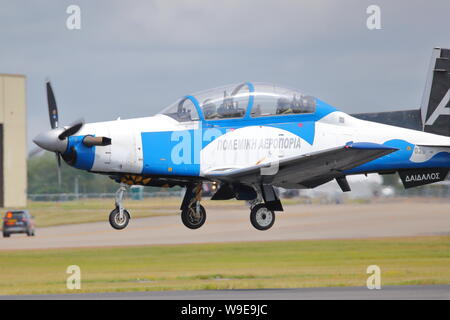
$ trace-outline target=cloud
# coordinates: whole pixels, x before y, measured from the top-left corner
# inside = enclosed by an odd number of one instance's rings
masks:
[[[251,0],[207,1],[165,1],[77,0],[82,16],[82,30],[70,31],[65,28],[67,6],[76,2],[67,0],[59,1],[44,0],[34,1],[3,1],[0,5],[0,72],[27,74],[27,90],[29,138],[48,127],[44,83],[48,75],[53,82],[63,124],[83,116],[88,121],[110,120],[120,116],[124,118],[152,115],[184,94],[242,80],[273,82],[299,88],[303,92],[315,95],[347,112],[363,112],[418,107],[432,46],[450,46],[448,13],[450,4],[447,0],[437,0],[430,3],[423,1],[375,1],[381,8],[383,30],[369,31],[366,27],[366,8],[374,1],[358,0],[281,1]]]

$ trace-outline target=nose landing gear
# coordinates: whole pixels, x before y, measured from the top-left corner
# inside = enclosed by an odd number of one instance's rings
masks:
[[[196,183],[198,184],[188,186],[181,206],[181,218],[183,223],[187,228],[192,229],[197,229],[201,227],[205,223],[206,219],[206,211],[200,203],[202,190],[202,183]]]
[[[122,205],[124,194],[127,190],[127,185],[121,183],[119,188],[116,193],[115,202],[115,209],[111,211],[109,217],[109,221],[112,227],[117,230],[121,230],[125,228],[128,224],[130,219],[130,215],[128,211]]]
[[[121,230],[125,228],[128,224],[130,219],[130,215],[128,211],[124,208],[122,214],[120,214],[120,210],[117,206],[110,214],[109,217],[109,221],[112,227],[117,230]]]

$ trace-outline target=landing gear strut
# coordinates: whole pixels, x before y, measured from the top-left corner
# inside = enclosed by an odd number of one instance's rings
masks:
[[[202,186],[201,182],[196,184],[187,186],[186,191],[181,207],[181,217],[183,224],[187,227],[191,229],[197,229],[201,227],[205,223],[206,219],[206,211],[200,203],[202,190]]]
[[[111,225],[114,229],[121,230],[125,228],[128,224],[130,219],[130,215],[128,211],[124,208],[122,203],[123,201],[124,194],[127,190],[127,186],[121,183],[119,188],[116,193],[115,202],[115,209],[111,211],[109,217],[109,221]]]

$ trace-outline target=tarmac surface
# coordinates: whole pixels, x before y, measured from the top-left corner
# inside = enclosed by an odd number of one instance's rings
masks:
[[[285,212],[277,214],[274,227],[267,231],[258,231],[251,226],[249,219],[249,210],[245,207],[208,207],[206,224],[198,230],[189,230],[182,224],[180,216],[175,215],[136,219],[132,219],[126,229],[119,231],[112,229],[108,222],[105,208],[105,222],[37,228],[35,238],[24,235],[13,235],[9,238],[0,238],[0,250],[93,247],[174,244],[224,242],[316,239],[393,237],[436,235],[450,235],[450,202],[440,203],[436,201],[403,201],[403,202],[359,204],[325,205],[295,205],[285,206]]]
[[[98,293],[71,294],[55,295],[33,295],[11,296],[0,296],[0,300],[18,300],[16,299],[49,300],[59,299],[68,300],[160,300],[315,300],[319,299],[324,300],[380,300],[384,299],[391,300],[416,300],[421,299],[446,300],[450,300],[450,285],[433,285],[431,286],[387,286],[377,290],[376,289],[370,290],[364,287],[343,287],[321,288],[276,289],[242,290],[212,290],[190,291],[169,291]]]

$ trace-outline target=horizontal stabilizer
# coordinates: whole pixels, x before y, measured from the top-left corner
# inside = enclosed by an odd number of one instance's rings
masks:
[[[416,146],[421,147],[427,147],[444,148],[448,148],[450,149],[450,140],[449,138],[449,143],[434,143],[436,144],[428,143],[421,143],[416,145]],[[448,151],[450,152],[450,150]]]
[[[352,116],[359,119],[388,125],[401,127],[403,128],[417,130],[421,131],[423,127],[422,125],[421,114],[419,109],[414,110],[394,111],[377,112],[367,113],[350,114]]]

